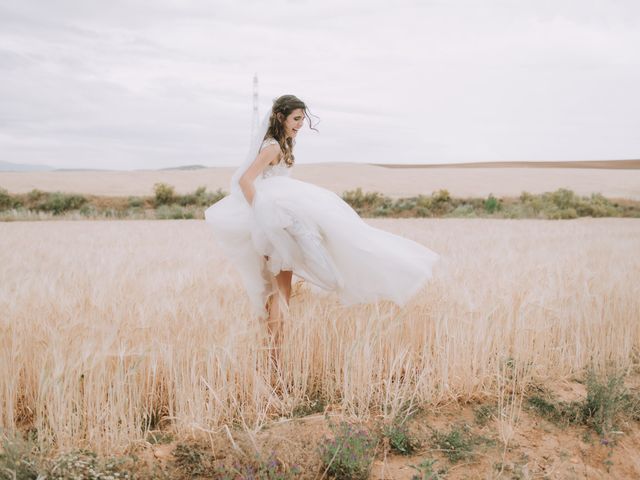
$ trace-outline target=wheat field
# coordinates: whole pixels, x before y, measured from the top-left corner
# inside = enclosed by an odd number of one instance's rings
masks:
[[[365,418],[373,413],[392,416],[407,402],[433,403],[495,395],[504,388],[504,365],[516,365],[524,382],[562,378],[588,366],[625,368],[639,359],[640,333],[640,221],[608,218],[565,221],[445,219],[366,219],[369,224],[418,240],[443,256],[431,280],[404,309],[387,302],[343,308],[332,295],[322,295],[297,282],[285,328],[282,372],[272,372],[262,345],[263,327],[249,314],[249,306],[235,271],[214,246],[208,228],[203,221],[149,221],[17,222],[0,224],[0,429],[37,429],[39,441],[66,447],[86,446],[104,452],[115,452],[142,439],[149,428],[170,428],[179,435],[220,432],[233,425],[256,430],[271,418],[288,415],[306,398],[322,396],[346,414]]]

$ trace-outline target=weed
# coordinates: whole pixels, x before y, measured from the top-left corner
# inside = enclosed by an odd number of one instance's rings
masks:
[[[474,444],[468,426],[455,426],[447,433],[442,433],[437,430],[433,432],[432,439],[434,446],[442,450],[445,456],[453,463],[469,458],[472,454]]]
[[[166,444],[170,443],[175,439],[171,433],[159,431],[150,431],[147,433],[146,440],[151,444]]]
[[[474,447],[482,444],[489,445],[495,444],[495,441],[480,435],[474,435],[471,430],[468,424],[453,426],[448,433],[444,433],[434,430],[432,437],[432,444],[438,449],[453,463],[470,458],[473,454]]]
[[[121,467],[135,459],[129,458],[112,458],[100,460],[94,452],[87,450],[75,450],[59,456],[53,461],[49,469],[45,478],[53,480],[84,479],[82,480],[104,480],[127,479],[133,478],[131,474]]]
[[[322,413],[326,407],[327,403],[325,399],[319,396],[315,397],[309,398],[306,401],[294,407],[292,414],[293,417],[302,417],[313,414]]]
[[[253,460],[242,463],[236,463],[231,467],[217,467],[214,471],[214,478],[222,480],[248,479],[255,480],[287,480],[296,478],[301,472],[300,466],[295,465],[289,468],[278,459],[274,451],[270,455],[266,460],[257,455]]]
[[[411,478],[411,480],[438,480],[442,479],[444,474],[446,473],[445,470],[434,471],[434,466],[437,460],[433,459],[424,459],[420,464],[416,465],[411,464],[410,467],[415,470],[419,472],[419,476],[414,474]]]
[[[528,404],[540,415],[555,423],[562,424],[575,424],[588,426],[602,436],[606,436],[613,431],[620,420],[625,417],[636,419],[640,410],[640,398],[629,393],[624,384],[624,375],[610,374],[600,377],[592,370],[588,370],[586,378],[587,395],[585,399],[571,402],[556,401],[549,395],[544,396],[538,395],[531,396],[527,400]]]
[[[582,402],[556,402],[541,395],[533,395],[527,399],[528,404],[541,416],[557,424],[578,424],[583,423],[583,409]]]
[[[190,219],[194,218],[193,212],[176,204],[170,205],[163,205],[159,206],[156,210],[156,219]]]
[[[210,459],[203,453],[197,445],[192,444],[178,443],[173,452],[176,465],[183,471],[190,476],[204,475],[210,467],[209,462]]]
[[[368,478],[371,468],[377,444],[377,440],[365,430],[351,425],[343,421],[337,426],[333,424],[328,425],[334,433],[334,439],[326,438],[320,446],[320,455],[327,473],[338,479],[351,479],[356,480]]]
[[[10,480],[8,479],[23,480],[36,479],[38,476],[38,467],[34,458],[34,453],[35,447],[33,442],[29,439],[26,440],[18,436],[9,438],[5,437],[2,442],[0,450],[0,480]]]
[[[587,425],[595,429],[598,434],[602,435],[606,435],[613,430],[616,420],[629,411],[631,406],[631,397],[626,389],[624,385],[624,375],[611,375],[601,381],[593,371],[589,371],[586,381],[587,391],[587,397],[583,404],[583,422]]]
[[[382,435],[389,440],[389,445],[392,450],[403,455],[409,455],[421,446],[420,445],[419,441],[414,437],[411,434],[406,423],[394,422],[390,424],[384,425],[382,429]]]
[[[481,405],[474,409],[474,417],[476,424],[482,427],[486,426],[495,416],[497,410],[495,405]]]

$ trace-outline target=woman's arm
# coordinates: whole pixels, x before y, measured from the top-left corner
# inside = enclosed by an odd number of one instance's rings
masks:
[[[273,144],[267,146],[259,153],[254,161],[239,179],[239,185],[249,205],[252,205],[255,193],[255,188],[253,184],[256,178],[264,169],[268,164],[276,162],[280,153],[280,149],[279,145]]]

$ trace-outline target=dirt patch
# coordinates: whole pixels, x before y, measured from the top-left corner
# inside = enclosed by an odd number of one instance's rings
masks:
[[[420,446],[409,457],[395,453],[384,438],[379,441],[369,479],[381,480],[502,478],[515,479],[543,478],[562,479],[623,479],[640,478],[640,423],[632,420],[626,421],[614,435],[604,438],[588,427],[575,425],[559,425],[543,418],[524,401],[509,436],[505,435],[506,421],[493,398],[465,403],[452,403],[422,408],[407,421],[409,434]],[[191,441],[190,445],[209,455],[211,465],[233,465],[251,458],[276,458],[282,466],[299,468],[300,475],[285,478],[319,479],[323,477],[324,469],[318,449],[332,434],[329,424],[339,422],[342,418],[336,410],[305,417],[279,420],[254,433],[231,430],[226,434]],[[176,449],[180,442],[173,441],[169,444],[148,446],[141,452],[148,465],[156,464],[170,478],[208,478],[202,470],[203,476],[195,475],[177,461]],[[545,389],[562,401],[578,401],[586,396],[585,385],[572,379],[545,383]],[[379,435],[380,420],[375,417],[362,425],[371,433]],[[464,448],[463,455],[454,461],[450,451]],[[637,378],[628,378],[629,385],[637,385]]]

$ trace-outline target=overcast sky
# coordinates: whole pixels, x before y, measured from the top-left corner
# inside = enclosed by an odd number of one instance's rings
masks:
[[[441,163],[478,161],[627,159],[640,158],[640,1],[530,0],[380,1],[376,0],[248,1],[0,0],[0,161],[45,164],[69,168],[140,169],[195,164],[226,166],[238,164],[246,153],[251,121],[253,74],[258,73],[261,116],[281,93],[298,95],[319,118],[318,133],[305,129],[297,140],[296,157],[299,163],[338,161],[381,163]]]

